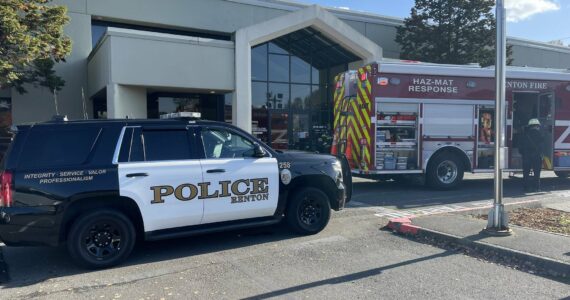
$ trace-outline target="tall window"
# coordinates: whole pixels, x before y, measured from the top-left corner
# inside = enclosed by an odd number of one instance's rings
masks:
[[[276,149],[293,149],[324,152],[329,152],[332,123],[332,82],[328,79],[347,69],[347,63],[342,63],[334,67],[317,68],[313,62],[315,56],[324,55],[315,49],[302,55],[295,55],[283,45],[270,42],[252,48],[252,131],[256,136]]]

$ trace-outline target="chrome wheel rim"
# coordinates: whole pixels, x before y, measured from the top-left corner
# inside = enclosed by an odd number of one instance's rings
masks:
[[[437,177],[439,181],[445,184],[450,184],[454,182],[457,178],[458,174],[458,168],[455,162],[447,160],[440,163],[437,168]]]

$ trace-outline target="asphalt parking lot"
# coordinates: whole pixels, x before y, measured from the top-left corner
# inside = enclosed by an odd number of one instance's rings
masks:
[[[464,205],[491,199],[493,182],[488,175],[470,175],[461,189],[449,192],[429,190],[421,185],[355,179],[354,202],[342,212],[334,213],[330,224],[322,233],[312,236],[298,236],[290,233],[284,225],[165,241],[140,244],[126,264],[109,270],[87,271],[75,267],[70,261],[64,248],[42,248],[38,247],[10,248],[3,247],[11,278],[11,282],[0,284],[0,299],[36,298],[49,299],[185,299],[190,298],[225,299],[248,298],[254,299],[275,297],[295,299],[306,298],[328,299],[353,298],[377,299],[390,297],[403,298],[415,297],[448,299],[469,298],[504,299],[562,299],[570,295],[566,284],[508,268],[412,241],[382,230],[385,220],[374,214],[379,209],[405,210],[446,205]],[[555,197],[566,197],[565,190],[570,188],[570,182],[546,175],[543,188]],[[505,202],[529,198],[520,192],[519,179],[505,180]]]
[[[383,207],[400,210],[443,205],[459,205],[492,200],[494,193],[494,183],[492,174],[465,174],[465,178],[460,188],[450,191],[444,191],[434,190],[417,183],[411,182],[378,181],[358,178],[354,178],[354,189],[353,204],[361,206]],[[522,174],[514,174],[515,177],[509,178],[505,172],[504,189],[504,203],[519,201],[533,197],[523,193]],[[562,179],[555,176],[553,172],[544,172],[542,176],[542,190],[546,193],[552,192],[556,194],[564,193],[570,189],[570,179]]]

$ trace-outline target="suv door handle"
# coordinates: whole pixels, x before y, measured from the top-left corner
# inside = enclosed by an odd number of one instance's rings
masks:
[[[129,173],[131,174],[127,174],[126,177],[130,178],[135,177],[144,177],[148,176],[148,173]]]
[[[208,172],[206,173],[223,173],[227,171],[224,169],[211,169],[206,171]]]

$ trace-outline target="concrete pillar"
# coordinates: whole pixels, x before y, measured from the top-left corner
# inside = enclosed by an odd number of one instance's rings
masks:
[[[251,47],[246,32],[242,30],[238,30],[235,35],[235,77],[236,83],[235,90],[232,101],[232,123],[237,126],[246,131],[251,133],[252,127],[252,107],[251,74]]]
[[[107,84],[107,114],[109,119],[120,119],[128,117],[130,119],[147,119],[147,97],[146,88],[142,87],[138,87],[115,84]]]

